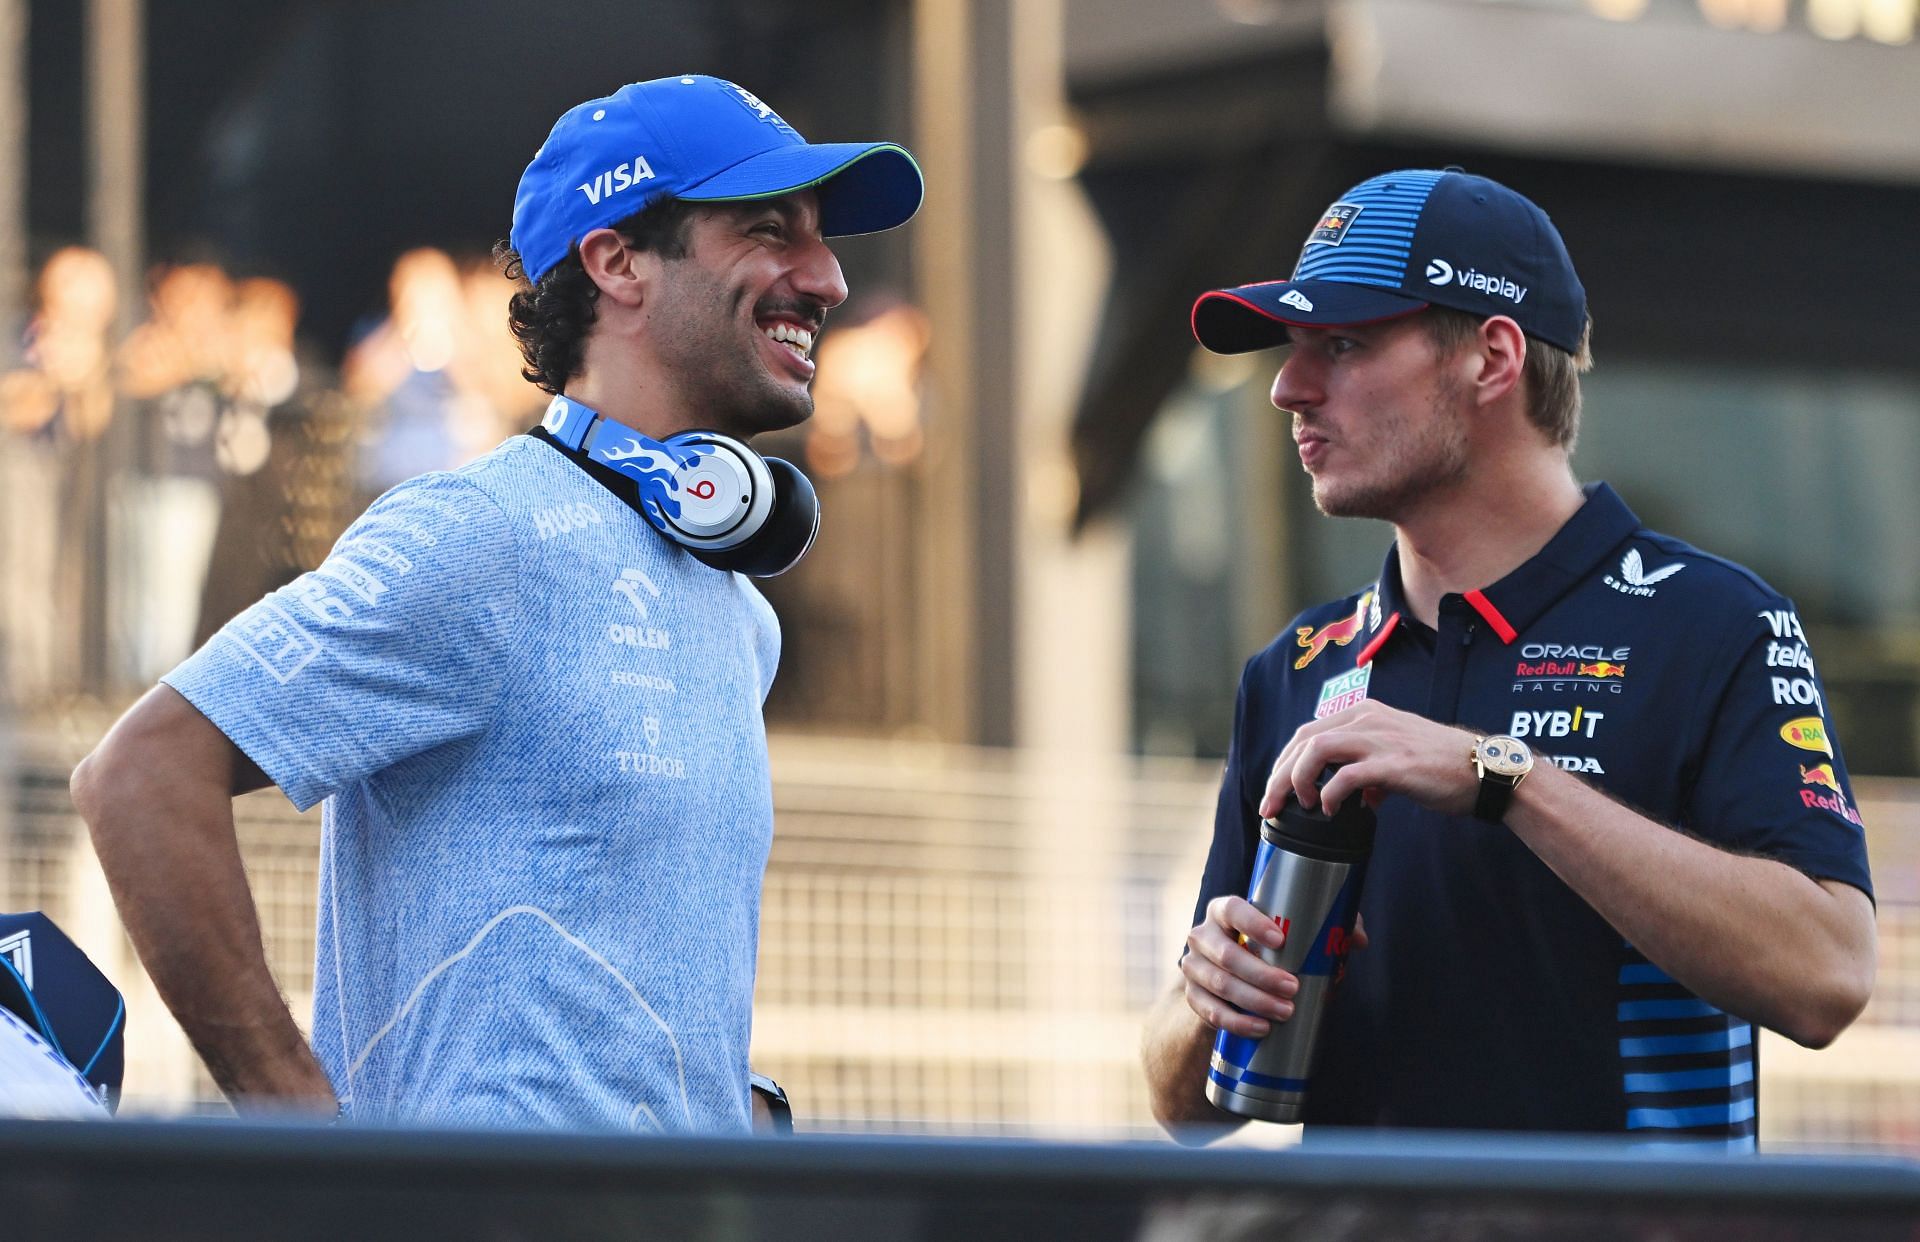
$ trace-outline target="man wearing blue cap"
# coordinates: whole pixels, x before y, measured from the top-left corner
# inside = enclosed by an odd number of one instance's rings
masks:
[[[532,380],[556,395],[543,426],[461,470],[415,478],[378,499],[317,569],[243,613],[136,705],[75,773],[73,785],[130,932],[159,988],[223,1088],[239,1102],[275,1100],[378,1122],[667,1131],[747,1129],[750,1114],[747,1059],[761,883],[773,825],[761,705],[778,665],[778,623],[743,573],[777,574],[806,550],[817,516],[805,479],[743,441],[809,417],[812,341],[847,289],[826,237],[896,227],[918,209],[922,180],[911,155],[894,144],[811,145],[751,92],[709,76],[636,83],[565,113],[521,178],[506,257],[527,283],[510,308]],[[302,809],[324,799],[312,1048],[301,1037],[267,970],[234,836],[230,796],[270,782]]]
[[[1756,1026],[1816,1047],[1830,1043],[1863,1009],[1874,979],[1875,935],[1863,830],[1794,605],[1748,571],[1643,527],[1606,484],[1579,485],[1570,467],[1590,331],[1584,292],[1556,228],[1536,205],[1498,183],[1451,169],[1397,171],[1362,182],[1322,214],[1290,278],[1204,294],[1193,309],[1195,336],[1216,353],[1290,346],[1274,384],[1322,513],[1391,521],[1397,536],[1373,585],[1302,614],[1245,667],[1214,837],[1178,982],[1151,1015],[1143,1047],[1156,1115],[1175,1132],[1206,1138],[1236,1119],[1207,1100],[1305,1099],[1306,1124],[1621,1133],[1643,1141],[1752,1149],[1757,1131]],[[1377,807],[1378,830],[1359,905],[1367,940],[1330,996],[1309,1080],[1279,1079],[1251,1069],[1249,1049],[1293,1013],[1301,978],[1273,964],[1283,944],[1320,962],[1338,957],[1335,927],[1284,926],[1246,902],[1260,824],[1292,793],[1308,808],[1362,796]]]

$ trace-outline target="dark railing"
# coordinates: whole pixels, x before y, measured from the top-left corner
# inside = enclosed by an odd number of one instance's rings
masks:
[[[1920,1235],[1920,1165],[1906,1159],[1650,1155],[1599,1141],[1395,1137],[1317,1142],[1282,1151],[1199,1151],[1149,1144],[1086,1146],[999,1141],[852,1138],[736,1139],[354,1130],[230,1123],[0,1123],[0,1237],[44,1242],[170,1242],[271,1239],[372,1242],[582,1239],[903,1239],[1138,1239],[1142,1242],[1395,1242],[1399,1239],[1708,1240],[1911,1239]]]

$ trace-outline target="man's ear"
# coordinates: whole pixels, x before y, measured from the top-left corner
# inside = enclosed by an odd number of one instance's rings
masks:
[[[587,234],[578,244],[583,269],[599,290],[601,297],[622,305],[638,307],[643,302],[657,257],[651,252],[632,248],[614,229],[598,229]]]
[[[1515,321],[1505,316],[1493,316],[1482,322],[1478,336],[1479,354],[1481,365],[1473,383],[1476,400],[1482,406],[1491,405],[1517,389],[1522,384],[1528,341]]]

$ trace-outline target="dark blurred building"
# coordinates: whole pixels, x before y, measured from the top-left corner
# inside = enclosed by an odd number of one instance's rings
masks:
[[[1068,5],[1071,96],[1091,141],[1085,183],[1115,246],[1115,285],[1075,432],[1083,523],[1118,513],[1135,526],[1135,741],[1149,748],[1218,754],[1224,746],[1238,664],[1298,608],[1369,581],[1391,534],[1379,525],[1318,520],[1266,392],[1278,361],[1197,360],[1185,320],[1193,296],[1210,286],[1286,276],[1317,213],[1357,180],[1395,167],[1458,164],[1521,188],[1555,218],[1586,283],[1596,328],[1577,472],[1611,480],[1648,523],[1749,565],[1795,599],[1812,628],[1838,731],[1859,771],[1920,772],[1920,488],[1920,362],[1906,311],[1920,271],[1920,60],[1911,5],[1667,0],[1510,3],[1350,0],[1325,6],[1241,0],[1179,6],[1086,0]]]
[[[15,1],[26,13],[28,259],[92,237],[91,214],[110,180],[75,152],[101,146],[93,13],[140,13],[139,197],[149,260],[217,259],[237,276],[279,277],[300,293],[304,347],[335,361],[382,316],[393,258],[416,246],[479,257],[505,232],[516,178],[560,110],[626,81],[698,68],[746,82],[810,137],[904,137],[928,170],[928,204],[909,228],[837,246],[856,296],[823,338],[863,380],[823,397],[816,425],[768,447],[803,458],[820,480],[827,524],[807,565],[767,589],[782,614],[787,656],[768,713],[782,727],[1029,746],[1215,755],[1224,747],[1239,664],[1304,604],[1350,589],[1376,573],[1385,530],[1315,518],[1280,420],[1264,407],[1274,359],[1198,358],[1186,309],[1205,287],[1285,274],[1314,215],[1350,183],[1392,166],[1460,164],[1515,184],[1554,215],[1585,277],[1597,326],[1579,473],[1612,480],[1646,520],[1750,565],[1796,598],[1812,627],[1851,766],[1864,773],[1920,773],[1920,487],[1920,365],[1901,312],[1920,267],[1920,68],[1912,0],[839,0],[798,7],[759,0],[559,0],[536,7],[499,0]]]

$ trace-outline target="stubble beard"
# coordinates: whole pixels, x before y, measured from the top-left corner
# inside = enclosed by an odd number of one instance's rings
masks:
[[[758,341],[740,338],[737,300],[717,286],[703,281],[683,304],[703,307],[698,319],[686,314],[676,315],[663,341],[662,355],[697,424],[743,438],[800,425],[813,415],[811,387],[782,384],[760,359]],[[751,328],[752,336],[763,336],[756,325]]]
[[[1430,496],[1459,482],[1467,474],[1468,446],[1465,423],[1460,411],[1458,385],[1438,386],[1432,398],[1433,414],[1417,432],[1409,429],[1404,419],[1379,428],[1382,446],[1373,476],[1339,483],[1314,476],[1313,497],[1316,508],[1325,516],[1369,518],[1394,522],[1409,514]]]

